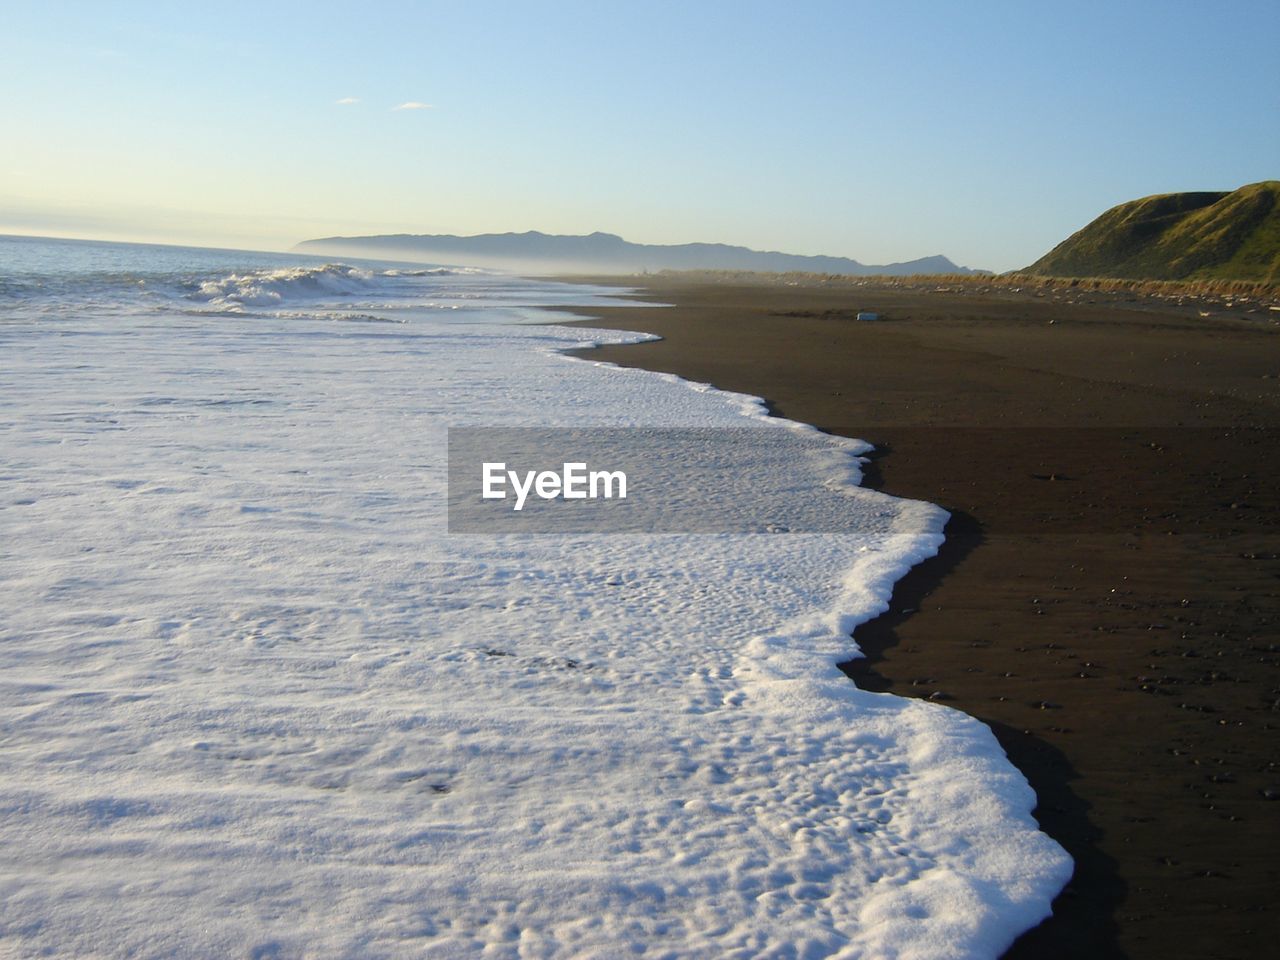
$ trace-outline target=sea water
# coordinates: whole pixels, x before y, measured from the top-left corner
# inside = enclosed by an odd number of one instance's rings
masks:
[[[993,957],[1046,914],[1071,865],[1030,816],[1036,798],[983,724],[942,705],[859,691],[835,665],[858,652],[848,632],[885,609],[895,579],[940,546],[944,511],[856,487],[858,446],[767,417],[758,401],[675,378],[565,357],[563,350],[642,336],[545,324],[548,306],[609,304],[612,291],[455,268],[319,260],[302,256],[0,237],[0,946],[17,955],[448,957]],[[852,532],[705,533],[693,497],[688,534],[451,534],[446,518],[448,429],[490,427],[787,429],[805,441],[805,454],[780,460],[744,445],[736,470],[750,487],[859,518]]]

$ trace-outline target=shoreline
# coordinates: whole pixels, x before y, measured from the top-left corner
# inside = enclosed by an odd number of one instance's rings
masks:
[[[896,583],[889,612],[854,631],[865,658],[843,665],[861,688],[946,701],[987,723],[1039,796],[1038,821],[1076,860],[1076,875],[1054,904],[1055,916],[1017,941],[1006,957],[1261,955],[1277,927],[1270,896],[1280,872],[1274,865],[1280,777],[1271,753],[1280,683],[1273,624],[1280,621],[1275,550],[1280,508],[1268,480],[1280,469],[1280,370],[1273,370],[1277,333],[1225,317],[1218,327],[1188,308],[1075,301],[893,284],[830,285],[674,276],[583,279],[640,288],[634,299],[675,306],[574,309],[584,326],[651,332],[663,340],[578,351],[578,357],[667,372],[766,399],[770,412],[877,445],[863,483],[894,495],[938,503],[953,513],[942,550]],[[854,321],[860,309],[881,311],[883,322]]]

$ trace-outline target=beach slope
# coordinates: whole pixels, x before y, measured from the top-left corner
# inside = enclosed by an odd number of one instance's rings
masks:
[[[1056,915],[1013,947],[1013,957],[1257,957],[1274,944],[1280,783],[1274,752],[1280,679],[1279,499],[1274,478],[1280,470],[1280,334],[1264,306],[1092,292],[1016,290],[902,281],[814,281],[671,275],[617,280],[643,286],[638,297],[674,307],[587,310],[590,325],[649,331],[663,340],[588,351],[589,358],[662,371],[765,397],[777,414],[878,445],[866,481],[890,493],[939,503],[953,514],[944,550],[898,583],[891,612],[854,632],[867,659],[847,665],[860,687],[944,701],[987,722],[1039,795],[1038,819],[1076,860],[1076,877],[1055,903]],[[880,322],[857,321],[858,311],[875,311]]]

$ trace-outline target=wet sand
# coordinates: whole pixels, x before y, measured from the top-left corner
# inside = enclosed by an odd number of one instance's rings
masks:
[[[866,482],[887,492],[939,503],[953,513],[944,550],[898,583],[890,612],[855,631],[866,658],[845,666],[860,687],[942,700],[987,722],[1038,793],[1040,824],[1076,859],[1076,876],[1054,904],[1055,916],[1017,942],[1007,957],[1257,957],[1270,955],[1280,932],[1280,560],[1280,330],[1265,309],[1245,316],[1220,304],[1182,304],[1122,296],[940,290],[924,286],[785,285],[762,278],[728,281],[664,276],[616,280],[671,308],[590,309],[591,325],[654,332],[663,341],[587,352],[589,358],[664,371],[766,398],[776,414],[877,444]],[[879,311],[880,321],[854,320],[858,310]]]

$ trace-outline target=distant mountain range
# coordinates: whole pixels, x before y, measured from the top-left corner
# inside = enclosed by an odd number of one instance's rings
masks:
[[[957,265],[942,255],[886,265],[866,265],[848,258],[798,255],[753,250],[745,247],[706,243],[659,245],[630,243],[615,235],[598,232],[587,235],[554,235],[534,232],[469,236],[404,234],[357,237],[334,237],[304,241],[293,248],[296,252],[325,255],[350,256],[487,267],[537,274],[575,273],[598,274],[624,274],[664,270],[717,270],[787,272],[795,271],[855,275],[967,274],[977,272]]]
[[[1239,280],[1280,283],[1280,181],[1264,181],[1229,192],[1204,192],[1155,195],[1113,207],[1023,271],[1045,276],[1169,280]]]

